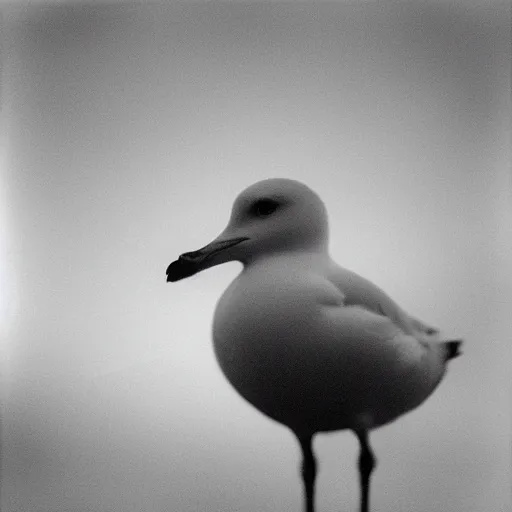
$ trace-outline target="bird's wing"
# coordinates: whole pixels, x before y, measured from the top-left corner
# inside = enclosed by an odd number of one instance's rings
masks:
[[[381,289],[373,283],[352,271],[343,268],[333,263],[330,272],[329,279],[345,296],[345,305],[360,306],[368,310],[383,316],[387,317],[405,333],[422,337],[427,336],[429,337],[437,334],[438,330],[410,316],[402,309]]]

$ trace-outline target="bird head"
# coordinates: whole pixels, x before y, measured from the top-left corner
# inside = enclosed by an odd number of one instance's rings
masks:
[[[268,179],[256,183],[244,190],[235,200],[228,224],[219,236],[207,245],[197,250],[184,253],[167,268],[167,281],[175,282],[195,274],[205,269],[230,261],[239,261],[246,265],[261,257],[298,250],[322,251],[326,250],[328,235],[328,222],[325,206],[316,193],[300,182],[288,179]]]

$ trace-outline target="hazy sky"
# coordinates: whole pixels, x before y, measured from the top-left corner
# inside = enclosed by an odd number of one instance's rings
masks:
[[[210,4],[4,8],[4,101],[0,223],[3,290],[1,298],[4,392],[1,507],[3,512],[77,512],[300,511],[302,503],[298,445],[287,429],[262,416],[235,393],[217,368],[209,335],[215,301],[240,269],[233,262],[172,285],[165,282],[165,268],[178,254],[205,245],[225,227],[234,197],[249,184],[267,177],[288,177],[304,181],[325,200],[331,221],[331,254],[341,264],[375,281],[409,312],[466,341],[464,356],[451,363],[446,380],[420,409],[371,434],[379,464],[373,480],[372,501],[378,512],[501,512],[511,509],[511,326],[510,40],[509,2],[428,2],[329,4]],[[318,512],[358,509],[357,442],[349,432],[318,436]]]

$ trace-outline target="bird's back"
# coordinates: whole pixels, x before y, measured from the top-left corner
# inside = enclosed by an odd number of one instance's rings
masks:
[[[411,335],[406,333],[389,318],[356,304],[344,305],[345,295],[326,273],[306,269],[304,265],[287,260],[286,266],[277,260],[273,263],[266,261],[264,272],[256,266],[243,271],[225,292],[216,309],[213,332],[215,352],[223,372],[238,392],[261,411],[293,429],[308,425],[313,432],[355,427],[362,417],[370,428],[386,423],[420,404],[432,391],[444,372],[445,357],[437,344],[421,343]]]

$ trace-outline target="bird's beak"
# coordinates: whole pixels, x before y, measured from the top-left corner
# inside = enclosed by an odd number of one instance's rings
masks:
[[[230,238],[226,239],[221,236],[199,250],[185,253],[180,255],[178,259],[169,265],[166,272],[167,276],[167,282],[175,282],[193,275],[205,269],[219,264],[229,260],[229,257],[222,257],[227,249],[246,241],[249,237],[244,237]]]

